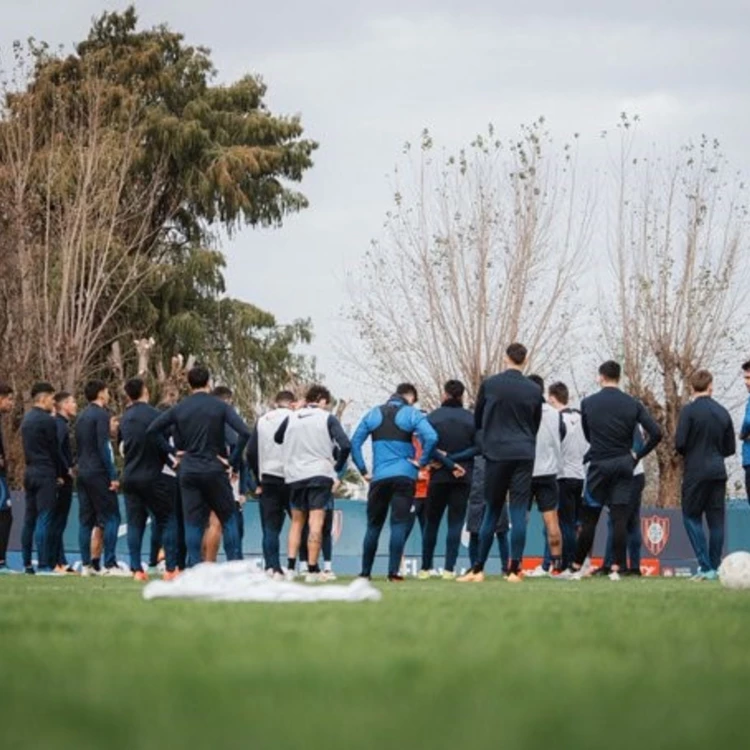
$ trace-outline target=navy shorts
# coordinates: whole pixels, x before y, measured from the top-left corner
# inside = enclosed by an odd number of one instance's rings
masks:
[[[532,490],[531,495],[532,503],[535,501],[540,512],[543,513],[557,510],[559,497],[559,489],[556,475],[547,475],[532,478]]]
[[[316,511],[323,511],[331,507],[332,499],[332,485],[327,486],[311,486],[292,488],[290,494],[290,504],[292,509],[305,512]]]
[[[591,497],[596,505],[610,507],[614,505],[630,505],[633,492],[633,471],[635,467],[635,462],[631,455],[591,462],[588,468],[586,482],[586,491]]]

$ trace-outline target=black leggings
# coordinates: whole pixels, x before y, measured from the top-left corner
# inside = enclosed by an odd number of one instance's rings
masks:
[[[593,547],[597,525],[602,511],[602,507],[592,507],[584,504],[581,509],[580,518],[581,522],[581,526],[576,546],[576,551],[574,557],[574,563],[576,567],[581,567],[586,559],[590,554]]]
[[[620,570],[625,570],[627,566],[627,551],[628,521],[631,514],[631,507],[626,504],[617,504],[610,507],[610,515],[612,522],[612,538],[613,564],[618,566]],[[602,507],[596,508],[584,505],[581,512],[582,524],[577,543],[574,562],[577,567],[581,567],[586,559],[590,554],[593,547],[597,525],[602,511]]]

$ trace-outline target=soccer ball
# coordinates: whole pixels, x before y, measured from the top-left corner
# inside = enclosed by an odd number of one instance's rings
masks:
[[[732,589],[750,589],[750,552],[740,551],[728,555],[723,561],[719,569],[719,577],[723,586]]]

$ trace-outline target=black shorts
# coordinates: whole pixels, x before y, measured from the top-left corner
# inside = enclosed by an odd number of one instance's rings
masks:
[[[532,478],[531,506],[535,500],[540,513],[543,513],[557,510],[559,497],[558,493],[559,489],[556,475],[547,475]]]
[[[685,479],[682,486],[682,509],[686,516],[700,516],[704,513],[711,510],[719,510],[724,508],[726,497],[726,480],[705,480],[691,481]]]
[[[609,507],[616,505],[628,505],[632,502],[635,462],[631,455],[619,457],[590,463],[587,473],[586,484],[586,490],[597,505]]]
[[[209,514],[212,510],[218,518],[222,526],[233,517],[236,511],[235,499],[228,475],[222,471],[201,474],[193,473],[180,473],[179,480],[185,523],[189,525],[205,526],[209,518]]]
[[[332,485],[327,486],[307,486],[292,488],[290,492],[290,504],[292,509],[305,512],[316,511],[322,511],[330,507],[332,494]]]

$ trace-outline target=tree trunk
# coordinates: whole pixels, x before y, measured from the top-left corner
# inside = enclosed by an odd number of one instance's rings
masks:
[[[659,480],[658,507],[675,508],[680,506],[682,474],[682,462],[672,450],[666,451],[667,445],[657,455],[659,466]]]

